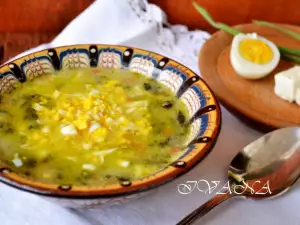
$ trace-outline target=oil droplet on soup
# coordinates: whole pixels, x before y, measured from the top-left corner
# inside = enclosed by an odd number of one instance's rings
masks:
[[[111,70],[80,69],[76,70],[61,71],[54,74],[40,77],[23,84],[12,93],[4,95],[0,107],[0,157],[18,172],[35,180],[48,183],[83,185],[95,185],[100,186],[128,179],[132,180],[142,178],[155,172],[166,166],[181,154],[190,128],[182,121],[178,121],[178,114],[182,115],[182,118],[187,118],[187,111],[183,103],[163,85],[144,76],[129,71]]]

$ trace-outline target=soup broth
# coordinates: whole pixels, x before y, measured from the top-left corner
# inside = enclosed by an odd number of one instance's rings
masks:
[[[124,70],[81,69],[61,71],[50,75],[40,77],[22,84],[13,92],[2,97],[0,107],[0,157],[17,172],[34,180],[49,183],[84,185],[95,185],[100,186],[116,182],[120,180],[132,180],[142,178],[163,168],[182,153],[189,129],[185,122],[187,111],[183,103],[163,85],[156,81],[139,74]]]

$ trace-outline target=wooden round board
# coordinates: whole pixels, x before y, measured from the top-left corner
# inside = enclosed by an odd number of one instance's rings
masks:
[[[274,74],[294,66],[292,63],[281,60],[276,69],[268,77],[258,80],[247,80],[236,74],[230,62],[230,52],[232,36],[220,30],[212,36],[205,44],[201,50],[199,58],[199,63],[201,74],[204,79],[209,85],[217,96],[222,104],[226,108],[245,122],[257,129],[265,132],[279,128],[290,126],[300,126],[300,106],[295,103],[290,103],[278,97],[274,92]],[[272,28],[250,24],[236,26],[236,28],[246,33],[256,33],[266,38],[283,47],[296,48],[300,48],[300,42]],[[300,27],[285,25],[285,26],[300,33]]]

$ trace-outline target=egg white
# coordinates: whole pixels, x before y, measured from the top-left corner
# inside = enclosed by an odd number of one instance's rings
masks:
[[[230,54],[230,61],[236,73],[245,78],[250,79],[260,79],[266,76],[272,72],[277,66],[280,60],[280,53],[276,45],[272,42],[254,33],[252,34],[239,34],[235,36],[232,42],[232,44]],[[239,46],[241,41],[245,40],[246,39],[252,39],[261,41],[268,45],[273,53],[273,58],[268,63],[262,64],[258,64],[251,62],[247,60],[240,54],[239,50]]]

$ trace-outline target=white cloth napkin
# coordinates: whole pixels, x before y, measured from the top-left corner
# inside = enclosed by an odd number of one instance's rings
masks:
[[[228,166],[233,158],[240,149],[261,135],[261,133],[254,131],[240,122],[223,108],[223,120],[222,131],[216,146],[210,154],[192,171],[171,183],[161,187],[156,191],[142,198],[121,206],[116,206],[95,212],[91,211],[82,211],[75,213],[43,200],[36,196],[18,191],[4,185],[0,184],[0,224],[7,225],[54,225],[87,225],[91,224],[120,225],[172,225],[210,198],[210,195],[195,191],[187,195],[183,195],[178,192],[178,185],[186,182],[204,179],[208,181],[221,181],[219,188],[226,183],[226,174]],[[167,23],[165,14],[157,6],[148,4],[146,0],[97,0],[91,6],[69,24],[65,29],[52,43],[41,45],[22,54],[50,47],[63,45],[100,43],[129,45],[157,52],[174,59],[186,65],[198,73],[197,56],[202,44],[211,36],[207,33],[202,31],[189,31],[183,26],[172,26],[163,29],[162,23]],[[217,207],[195,224],[218,225],[251,225],[255,224],[264,225],[300,225],[300,192],[298,183],[295,188],[280,198],[262,201],[256,201],[240,199],[228,201]]]

